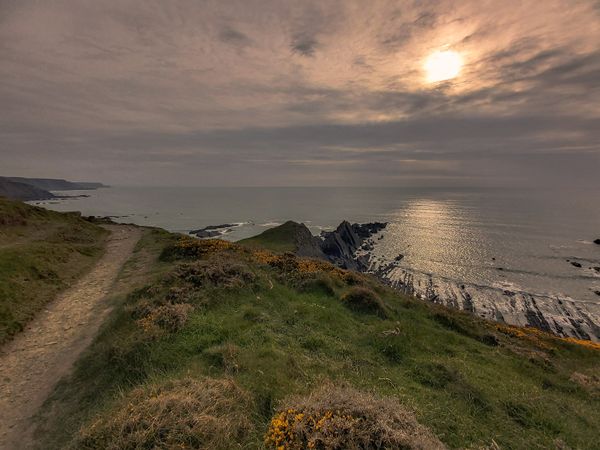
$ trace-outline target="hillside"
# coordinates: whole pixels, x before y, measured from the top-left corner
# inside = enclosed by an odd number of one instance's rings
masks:
[[[26,201],[37,200],[45,200],[54,198],[53,194],[47,191],[34,186],[18,182],[11,181],[0,177],[0,197],[5,197],[9,199]]]
[[[105,187],[102,183],[90,182],[73,182],[62,179],[36,178],[14,177],[5,177],[7,180],[25,184],[36,187],[36,188],[49,191],[56,190],[60,191],[73,190],[93,190],[101,187]]]
[[[547,448],[597,448],[595,432],[600,426],[600,349],[591,342],[557,338],[536,330],[508,327],[399,295],[370,277],[335,267],[329,263],[282,253],[296,244],[285,239],[292,227],[265,235],[274,252],[261,248],[261,237],[239,245],[219,240],[198,240],[148,228],[113,291],[114,313],[70,377],[62,382],[38,418],[39,448],[103,449],[108,448],[316,448],[495,448],[518,449]]]
[[[62,214],[8,200],[0,197],[0,345],[21,329],[28,321],[62,290],[89,269],[102,253],[107,231],[84,220],[76,214]]]

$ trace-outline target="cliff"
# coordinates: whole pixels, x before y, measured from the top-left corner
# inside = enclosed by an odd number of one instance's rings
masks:
[[[26,201],[37,200],[45,200],[54,198],[55,196],[51,193],[43,189],[27,184],[19,182],[11,181],[7,179],[0,178],[0,195],[9,199]]]
[[[73,182],[62,179],[38,178],[12,177],[2,177],[9,181],[25,184],[47,191],[86,190],[93,190],[101,187],[105,187],[102,183],[90,182]]]

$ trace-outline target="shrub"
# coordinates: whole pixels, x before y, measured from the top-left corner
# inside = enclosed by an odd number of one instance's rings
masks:
[[[376,314],[383,318],[387,317],[387,309],[384,303],[375,292],[367,288],[361,287],[353,287],[342,298],[343,304],[352,310],[365,313]]]
[[[182,237],[176,242],[164,248],[159,258],[162,261],[173,261],[179,259],[196,259],[230,250],[240,249],[239,246],[230,242],[218,239],[209,239],[203,240],[190,237]]]
[[[394,448],[399,449],[441,449],[446,448],[427,428],[419,424],[411,413],[407,412],[397,400],[389,398],[381,399],[348,387],[337,387],[326,385],[306,397],[294,397],[283,403],[271,421],[264,441],[268,447],[283,448],[291,450],[309,449],[322,450],[370,450]]]
[[[229,288],[240,287],[255,281],[256,275],[246,265],[217,258],[213,258],[207,261],[200,261],[182,265],[178,268],[177,273],[179,278],[198,287],[210,284],[217,286]]]
[[[253,408],[249,395],[235,384],[232,380],[207,378],[201,381],[188,378],[136,389],[122,399],[120,408],[97,419],[88,426],[82,429],[72,444],[72,449],[159,449],[163,448],[222,449],[240,448],[252,430],[252,425],[247,412]]]
[[[187,321],[189,313],[193,310],[193,306],[186,304],[166,304],[149,309],[146,316],[138,320],[139,325],[149,334],[160,334],[160,331],[165,331],[171,333],[177,332],[184,326]]]

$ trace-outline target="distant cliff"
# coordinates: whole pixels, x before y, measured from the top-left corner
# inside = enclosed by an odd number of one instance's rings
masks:
[[[101,183],[95,182],[73,182],[62,179],[36,178],[12,177],[2,177],[9,181],[21,183],[33,186],[37,188],[49,191],[58,190],[92,190],[106,186]]]
[[[26,201],[37,200],[45,200],[54,198],[55,196],[51,193],[45,190],[28,184],[11,181],[7,179],[0,178],[0,195],[9,199]]]
[[[49,191],[87,190],[92,190],[103,187],[108,187],[101,183],[93,182],[72,182],[61,179],[31,178],[16,177],[0,177],[0,195],[10,199],[26,201],[41,200],[45,200],[57,197]]]

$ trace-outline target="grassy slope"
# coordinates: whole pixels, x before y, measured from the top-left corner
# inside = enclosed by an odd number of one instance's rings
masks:
[[[93,265],[102,253],[107,231],[83,220],[74,214],[62,214],[16,202],[10,201],[0,197],[0,344],[6,341],[17,331],[62,290]]]
[[[296,249],[294,238],[299,224],[289,221],[278,227],[268,229],[259,235],[254,237],[248,238],[240,241],[240,243],[252,248],[263,248],[278,252],[294,252]]]
[[[262,448],[262,436],[278,402],[291,394],[304,393],[328,380],[346,381],[360,389],[396,397],[415,412],[418,419],[450,447],[461,448],[494,443],[510,449],[554,448],[558,439],[575,448],[597,448],[593,430],[600,429],[600,396],[597,386],[584,386],[570,380],[574,372],[591,376],[600,369],[600,351],[538,333],[527,333],[507,328],[500,332],[495,324],[400,296],[367,277],[326,273],[282,273],[281,266],[265,264],[269,254],[237,248],[213,251],[201,257],[211,267],[241,264],[257,276],[255,281],[231,288],[217,281],[194,288],[182,281],[176,267],[191,260],[171,253],[172,262],[159,262],[160,249],[173,243],[174,236],[157,231],[147,232],[124,274],[114,300],[117,307],[102,333],[79,363],[71,379],[62,383],[46,406],[38,431],[42,448],[60,448],[95,415],[111,417],[122,392],[160,380],[189,376],[231,377],[253,395],[255,407],[249,413],[258,430],[244,448]],[[186,288],[186,301],[196,306],[182,330],[157,336],[146,333],[132,313],[146,299],[161,300],[172,287]],[[350,311],[342,303],[341,296],[356,284],[375,290],[388,307],[388,318]],[[146,287],[125,293],[146,282]]]

